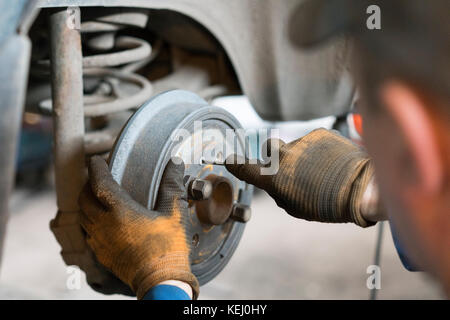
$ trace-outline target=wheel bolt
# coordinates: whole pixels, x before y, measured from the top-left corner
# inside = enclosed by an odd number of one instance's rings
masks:
[[[251,209],[249,206],[237,203],[233,206],[231,217],[234,220],[240,222],[245,223],[249,221],[251,217]]]
[[[201,200],[206,200],[210,198],[212,193],[212,183],[209,181],[201,179],[193,179],[189,184],[188,190],[189,198],[192,200],[200,201]]]

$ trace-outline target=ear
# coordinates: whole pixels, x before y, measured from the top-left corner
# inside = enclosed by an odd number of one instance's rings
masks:
[[[433,119],[430,114],[428,105],[412,88],[400,82],[392,81],[384,85],[381,89],[381,97],[383,104],[396,124],[409,152],[412,157],[413,167],[416,171],[415,173],[421,185],[420,190],[429,193],[437,192],[441,187],[443,183],[444,165],[443,160],[440,155],[438,140],[435,132],[433,129]]]

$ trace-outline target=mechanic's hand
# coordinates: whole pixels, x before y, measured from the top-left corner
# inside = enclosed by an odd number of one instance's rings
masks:
[[[373,168],[366,153],[347,139],[331,131],[323,129],[318,129],[305,136],[288,144],[278,140],[279,149],[268,151],[271,153],[279,151],[279,171],[273,175],[261,175],[262,164],[249,164],[248,160],[240,159],[235,154],[226,159],[226,168],[239,179],[243,180],[264,190],[275,199],[276,203],[294,217],[313,221],[328,222],[353,222],[358,225],[365,227],[374,224],[364,219],[362,212],[362,202],[363,194],[373,177]],[[269,141],[267,146],[273,145]]]
[[[199,285],[197,280],[191,272],[189,258],[190,247],[188,243],[184,225],[188,205],[185,195],[186,191],[183,185],[184,164],[175,165],[171,160],[166,168],[162,179],[156,207],[157,211],[150,211],[132,199],[130,195],[115,182],[109,170],[106,162],[101,157],[92,157],[89,166],[89,172],[90,180],[78,199],[82,211],[81,224],[88,234],[87,241],[99,261],[125,283],[129,285],[140,300],[149,289],[165,280],[179,280],[191,285],[195,300],[199,292]]]

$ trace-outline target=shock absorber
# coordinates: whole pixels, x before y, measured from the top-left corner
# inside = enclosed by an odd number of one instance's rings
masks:
[[[77,199],[85,180],[85,156],[109,152],[119,131],[109,118],[137,107],[152,96],[152,88],[149,81],[135,72],[144,63],[153,58],[151,44],[141,39],[128,36],[116,36],[118,31],[127,26],[134,26],[142,20],[142,16],[118,15],[104,16],[95,21],[91,21],[81,24],[81,30],[72,29],[67,22],[69,18],[80,22],[80,11],[76,9],[75,16],[66,9],[59,9],[50,15],[51,60],[40,61],[37,66],[42,69],[51,68],[52,98],[41,101],[39,108],[42,112],[53,115],[54,131],[55,175],[57,193],[58,211],[50,226],[62,248],[62,256],[67,265],[79,265],[86,273],[87,281],[95,290],[105,293],[114,293],[133,294],[128,287],[97,263],[92,253],[86,244],[84,233],[79,223],[79,210]],[[87,38],[84,49],[97,53],[82,57],[82,36]],[[89,119],[87,124],[85,129],[85,119]]]

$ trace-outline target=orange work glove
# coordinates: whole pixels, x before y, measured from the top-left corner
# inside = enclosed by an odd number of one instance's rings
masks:
[[[183,184],[184,164],[176,165],[171,161],[167,166],[163,176],[157,201],[156,212],[147,209],[132,199],[129,194],[116,183],[111,175],[106,162],[101,157],[93,157],[90,162],[89,169],[90,180],[81,194],[79,200],[82,213],[81,218],[81,225],[88,234],[87,241],[100,263],[110,270],[133,290],[140,300],[149,289],[166,280],[178,280],[190,284],[195,300],[199,293],[199,285],[195,276],[191,273],[189,260],[190,246],[187,241],[185,226],[185,221],[187,214],[186,190]]]

